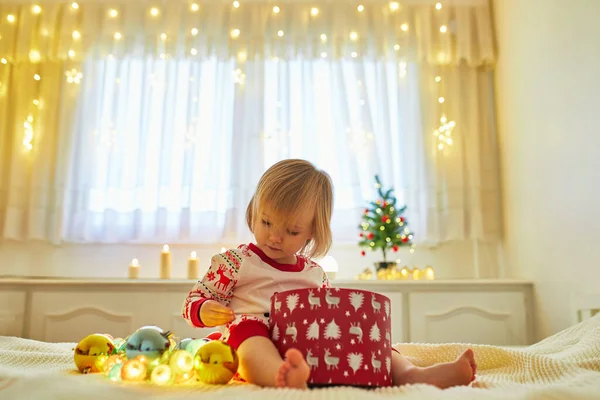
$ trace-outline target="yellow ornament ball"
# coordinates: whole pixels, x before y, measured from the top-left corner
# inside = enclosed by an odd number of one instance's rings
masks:
[[[231,380],[236,373],[239,365],[239,361],[236,351],[228,344],[218,340],[207,342],[199,348],[194,358],[194,368],[196,372],[197,379],[203,383],[212,384],[225,384]]]
[[[115,347],[110,337],[102,334],[93,334],[86,337],[79,342],[74,351],[74,361],[79,371],[84,374],[102,372],[105,370],[104,365],[112,353]]]

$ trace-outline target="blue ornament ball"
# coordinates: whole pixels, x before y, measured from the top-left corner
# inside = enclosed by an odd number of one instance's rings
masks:
[[[153,360],[162,356],[164,352],[170,348],[171,344],[169,338],[170,332],[166,332],[157,327],[147,326],[139,329],[127,338],[125,349],[126,354],[128,359],[131,360],[140,355],[146,356],[149,360]]]
[[[177,350],[186,350],[187,345],[195,339],[192,338],[185,338],[181,340],[180,340],[176,347]]]
[[[205,338],[201,338],[199,339],[195,339],[191,341],[186,345],[185,350],[191,354],[193,356],[195,356],[199,348],[200,348],[205,344],[211,341],[211,339]]]

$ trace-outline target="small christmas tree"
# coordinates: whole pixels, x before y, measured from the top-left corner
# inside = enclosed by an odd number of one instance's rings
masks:
[[[362,219],[359,246],[374,251],[381,249],[383,256],[383,261],[387,263],[387,255],[390,250],[397,252],[400,246],[411,246],[411,252],[413,247],[412,241],[413,235],[409,228],[404,214],[406,206],[399,208],[396,207],[397,200],[393,193],[393,189],[383,190],[379,177],[376,174],[375,179],[379,196],[378,200],[370,202],[370,207],[365,209]],[[365,250],[360,253],[365,256]]]

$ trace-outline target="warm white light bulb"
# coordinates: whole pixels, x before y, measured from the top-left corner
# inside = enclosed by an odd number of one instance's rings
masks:
[[[436,2],[435,8],[438,10],[442,9],[442,4],[438,2],[437,4]]]
[[[400,7],[398,2],[394,1],[389,3],[389,7],[391,11],[397,11],[399,8]]]
[[[327,53],[325,52],[321,52],[321,58],[327,58]]]
[[[278,32],[278,36],[281,37],[285,36],[284,35],[284,34],[283,30],[279,30]]]
[[[38,5],[33,5],[32,8],[32,12],[35,14],[40,14],[42,10],[42,8]]]
[[[160,37],[161,39],[161,40],[165,41],[167,38],[167,34],[165,33],[161,33]]]
[[[319,13],[319,9],[315,7],[312,7],[311,10],[311,15],[313,16],[317,16]]]
[[[356,53],[358,52],[352,52],[351,55],[351,57],[356,58],[358,54]]]
[[[73,2],[71,5],[71,7],[75,10],[79,9],[79,4],[77,2]]]
[[[191,11],[195,12],[199,10],[199,7],[197,3],[192,3],[190,7]]]
[[[116,40],[120,40],[122,37],[122,36],[120,32],[116,32],[114,35],[114,39]]]
[[[33,63],[36,63],[40,61],[41,60],[41,56],[38,50],[31,50],[29,54],[30,61]]]
[[[436,76],[435,78],[435,82],[437,83],[441,82],[441,78],[440,76]]]
[[[152,9],[151,7],[150,14],[154,17],[155,17],[159,15],[160,14],[160,10],[158,8],[154,7]]]
[[[0,60],[0,64],[1,63],[5,65],[8,63],[7,59],[5,58],[1,58]]]
[[[280,8],[278,6],[274,6],[272,10],[274,14],[275,13],[276,14],[280,12]]]
[[[401,24],[401,27],[400,27],[402,31],[407,32],[409,29],[409,25],[406,23]]]
[[[321,41],[325,42],[327,40],[327,36],[326,34],[322,34],[320,35]]]
[[[444,124],[448,121],[447,120],[446,116],[442,116],[440,119],[440,121],[443,125]]]
[[[111,9],[109,12],[109,16],[112,18],[116,18],[118,15],[118,11],[115,9]]]
[[[240,30],[238,29],[233,29],[230,33],[230,34],[232,38],[236,38],[239,37],[240,33]]]
[[[439,103],[443,103],[445,102],[445,98],[443,97],[439,97],[438,100]]]
[[[400,45],[399,44],[395,44],[394,46],[394,50],[397,51],[400,49]]]
[[[7,21],[10,23],[14,23],[16,20],[15,16],[11,14],[7,15]]]
[[[358,12],[362,12],[364,11],[364,7],[362,4],[357,6],[357,10]]]
[[[191,34],[194,36],[196,36],[199,32],[197,28],[192,28],[191,30]]]
[[[352,41],[356,41],[358,39],[358,35],[357,32],[353,31],[351,32],[350,32],[349,36]]]
[[[233,3],[233,7],[235,8],[239,8],[240,6],[240,5],[239,1],[234,1]]]
[[[446,33],[447,31],[447,27],[446,25],[442,25],[441,27],[440,25],[440,32],[442,33]]]
[[[41,80],[41,76],[38,74],[34,74],[34,80],[39,81]]]
[[[191,55],[195,55],[194,56],[198,54],[198,53],[197,49],[193,48],[190,50]]]
[[[79,40],[81,37],[81,35],[79,31],[76,30],[72,32],[72,38],[75,40]]]

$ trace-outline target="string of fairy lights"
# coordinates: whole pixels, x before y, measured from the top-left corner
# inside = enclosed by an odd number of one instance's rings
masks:
[[[36,135],[37,126],[40,111],[43,107],[43,101],[40,97],[41,82],[42,77],[39,67],[42,61],[42,54],[34,41],[29,53],[29,62],[37,67],[33,75],[35,90],[30,109],[23,123],[23,149],[27,152],[33,151]],[[446,112],[448,99],[445,94],[445,87],[442,76],[438,75],[433,77],[435,84],[439,125],[433,132],[437,149],[442,152],[453,144],[453,132],[456,125],[454,121],[449,119]],[[78,45],[82,38],[81,32],[77,29],[72,31],[71,36],[73,45],[66,53],[66,60],[73,62],[64,73],[65,80],[68,84],[79,85],[85,77],[75,63]],[[232,73],[232,80],[235,85],[243,86],[247,78],[243,66],[248,57],[247,51],[238,51],[236,58],[238,64]],[[9,13],[3,17],[8,24],[17,27],[18,19],[16,13]],[[118,7],[106,9],[108,19],[118,19],[121,15]],[[390,13],[399,12],[403,6],[398,1],[390,1],[388,5]],[[150,18],[158,18],[162,11],[160,7],[152,6],[147,11]],[[229,35],[232,40],[242,37],[243,33],[240,29],[235,27],[229,30]],[[115,30],[112,34],[112,41],[119,42],[124,40],[125,34],[119,30]],[[360,32],[351,29],[347,38],[352,42],[357,42],[360,38]],[[407,70],[407,61],[400,61],[398,67],[400,77],[406,76]],[[40,4],[33,4],[30,10],[33,15],[41,15],[44,11]],[[201,9],[199,2],[190,2],[189,7],[189,13],[198,13]],[[318,18],[321,12],[319,7],[311,6],[309,13],[311,18]],[[170,38],[166,32],[160,32],[157,39],[159,43],[166,43]],[[275,15],[279,14],[285,6],[273,4],[271,11]],[[76,2],[72,2],[69,7],[71,12],[76,13],[80,11],[80,5]],[[369,5],[356,4],[356,13],[364,13]],[[450,31],[448,25],[443,24],[438,27],[441,34],[446,34]],[[402,32],[410,31],[410,25],[406,22],[402,22],[399,27]],[[0,81],[0,95],[5,95],[7,91],[7,84]],[[193,27],[188,33],[193,37],[198,36],[200,32],[199,28]],[[188,50],[190,56],[197,56],[199,52],[197,48],[191,46]],[[240,1],[236,0],[231,3],[232,10],[240,9],[241,5]],[[329,39],[326,33],[322,33],[318,36],[322,43],[326,43]],[[167,52],[161,51],[159,56],[162,61],[171,58]],[[442,1],[432,5],[435,11],[440,11],[443,7]],[[287,34],[280,28],[275,34],[281,38]],[[1,57],[0,64],[6,65],[10,63],[7,58]],[[349,53],[351,58],[358,58],[358,52],[354,50]],[[322,59],[327,59],[328,55],[325,50],[319,54]],[[394,51],[400,51],[400,44],[393,44]],[[113,54],[108,54],[107,59],[114,59]],[[366,135],[372,138],[373,134],[369,132]],[[48,31],[41,34],[48,35]]]

